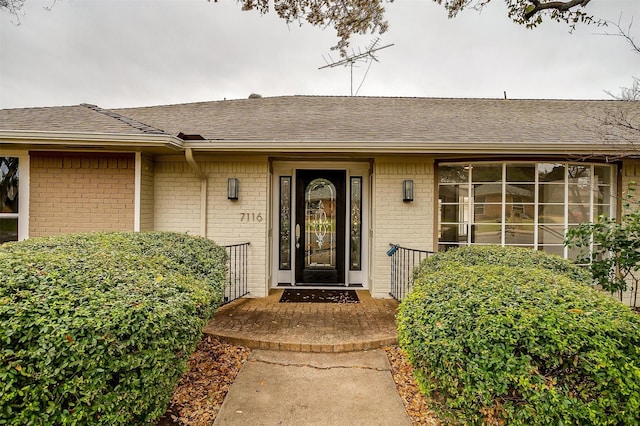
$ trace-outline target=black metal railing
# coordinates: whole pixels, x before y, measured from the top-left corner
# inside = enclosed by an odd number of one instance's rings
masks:
[[[231,302],[248,294],[248,249],[250,242],[245,243],[225,246],[228,258],[227,263],[227,275],[225,284],[223,304]]]
[[[398,301],[402,301],[411,289],[413,284],[413,272],[423,259],[433,254],[432,251],[414,249],[403,247],[398,244],[390,244],[391,248],[387,251],[387,255],[391,258],[391,287],[390,295]]]

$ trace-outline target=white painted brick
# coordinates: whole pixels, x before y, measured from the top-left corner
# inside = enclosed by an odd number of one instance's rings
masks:
[[[433,222],[434,212],[433,199],[434,187],[433,159],[427,157],[421,161],[394,159],[382,159],[376,160],[375,165],[374,183],[375,191],[373,199],[374,207],[373,223],[375,231],[374,235],[373,260],[372,274],[373,280],[371,290],[373,297],[388,297],[390,281],[390,259],[386,254],[390,243],[396,243],[411,248],[427,250],[433,250],[434,226]],[[409,203],[403,202],[401,194],[403,179],[414,179],[414,201]]]
[[[266,244],[266,235],[269,218],[266,209],[268,205],[267,192],[268,161],[265,156],[264,160],[244,161],[198,161],[200,167],[208,177],[207,210],[207,237],[221,245],[227,245],[250,242],[248,279],[249,290],[252,297],[261,297],[267,295]],[[177,162],[161,161],[156,163],[154,170],[155,216],[155,229],[190,233],[197,235],[200,231],[200,181],[185,162]],[[231,176],[239,179],[239,200],[233,201],[227,199],[227,180]],[[245,213],[245,221],[242,221],[242,213]],[[258,221],[258,212],[262,220]]]

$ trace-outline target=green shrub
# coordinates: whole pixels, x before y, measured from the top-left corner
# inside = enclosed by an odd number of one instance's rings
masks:
[[[399,341],[415,368],[415,374],[422,391],[432,398],[440,415],[450,423],[529,425],[569,424],[636,425],[640,418],[640,318],[628,308],[586,285],[550,270],[499,266],[463,266],[454,262],[430,274],[423,274],[413,291],[401,304],[398,316]]]
[[[170,233],[106,233],[73,235],[36,239],[0,246],[0,424],[140,424],[150,421],[163,413],[190,354],[201,337],[202,328],[220,302],[223,294],[226,255],[224,249],[205,239]]]
[[[492,245],[482,246],[475,245],[462,247],[434,254],[423,261],[416,273],[420,276],[436,271],[453,262],[463,266],[486,265],[498,265],[512,267],[539,267],[559,273],[581,282],[591,283],[592,279],[588,271],[559,256],[527,248],[511,247],[504,247]]]

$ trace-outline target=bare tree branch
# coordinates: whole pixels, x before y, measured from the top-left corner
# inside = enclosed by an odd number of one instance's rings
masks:
[[[608,95],[617,100],[632,101],[640,101],[640,78],[633,77],[633,82],[631,87],[621,87],[619,96],[611,92],[606,90],[604,92]]]
[[[590,124],[585,125],[584,129],[597,134],[603,145],[608,145],[612,147],[611,153],[617,152],[618,154],[609,154],[609,160],[617,160],[629,157],[638,157],[640,154],[640,108],[637,107],[635,102],[620,102],[601,113],[593,114],[587,114]]]
[[[640,54],[640,46],[635,40],[632,36],[633,17],[631,18],[628,26],[625,30],[621,24],[622,19],[622,15],[617,22],[610,21],[606,21],[607,26],[613,26],[617,31],[616,33],[612,33],[606,32],[599,34],[602,35],[621,37],[630,45],[633,51]]]
[[[633,17],[630,19],[629,24],[626,28],[621,24],[622,20],[622,14],[617,22],[609,21],[606,22],[607,26],[613,27],[618,31],[614,33],[607,32],[599,33],[599,35],[604,35],[618,37],[622,37],[631,47],[633,52],[640,54],[640,45],[637,43],[632,35]],[[640,78],[634,76],[631,87],[621,87],[619,96],[611,92],[606,90],[605,91],[608,95],[617,100],[628,101],[640,101]]]

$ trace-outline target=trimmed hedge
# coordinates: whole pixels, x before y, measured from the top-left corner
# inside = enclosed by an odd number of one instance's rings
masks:
[[[462,266],[489,265],[498,265],[512,267],[537,268],[537,267],[553,271],[567,276],[579,282],[592,283],[592,278],[589,271],[559,256],[527,248],[488,245],[484,246],[466,246],[434,254],[421,263],[420,267],[416,271],[419,277],[448,266],[452,263],[456,263]]]
[[[180,376],[186,369],[186,362],[201,337],[202,328],[223,298],[226,253],[224,249],[205,239],[170,233],[103,233],[41,238],[2,245],[0,249],[0,424],[139,424],[148,422],[162,415]]]
[[[445,421],[452,423],[476,424],[542,425],[553,424],[636,425],[640,419],[640,318],[627,307],[587,286],[549,269],[500,266],[464,266],[457,262],[441,262],[434,273],[422,272],[413,291],[401,304],[398,315],[399,341],[415,368],[415,375],[422,391],[434,401],[436,410]]]

